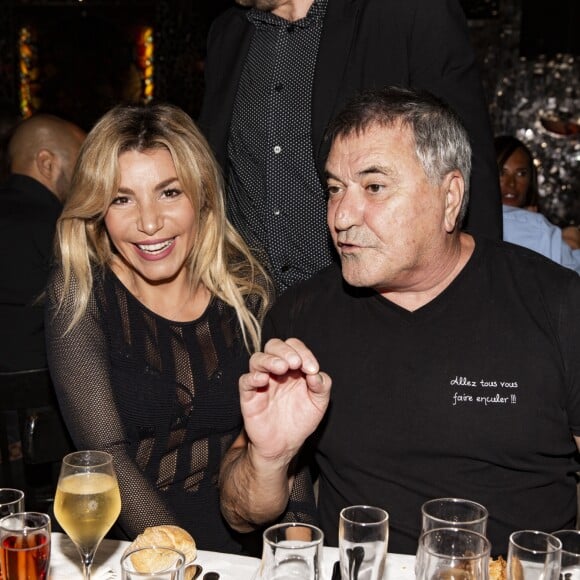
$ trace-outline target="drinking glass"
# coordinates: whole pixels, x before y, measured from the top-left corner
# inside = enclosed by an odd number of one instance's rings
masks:
[[[12,488],[0,488],[0,518],[13,513],[24,512],[24,492],[20,490]]]
[[[580,531],[573,529],[555,531],[551,534],[561,541],[562,545],[560,579],[564,580],[580,580]]]
[[[59,523],[78,549],[82,563],[84,580],[90,580],[91,566],[98,546],[119,515],[121,507],[121,498],[111,455],[101,451],[79,451],[66,455],[62,462],[54,503],[54,514]]]
[[[460,528],[435,528],[422,534],[419,539],[415,570],[417,580],[488,580],[489,574],[489,560],[491,545],[488,539],[480,533]]]
[[[263,537],[263,555],[257,578],[264,580],[292,580],[298,578],[302,580],[319,580],[321,576],[321,569],[323,538],[323,532],[318,528],[312,525],[297,523],[284,523],[272,526],[265,530]]]
[[[160,547],[145,547],[132,550],[124,554],[121,560],[122,580],[142,580],[146,579],[155,580],[183,580],[186,559],[185,555],[181,552],[172,548]]]
[[[387,551],[389,528],[389,517],[387,512],[381,508],[364,505],[356,505],[344,508],[340,513],[339,520],[339,555],[341,570],[341,575],[344,580],[380,580],[383,576]]]
[[[559,578],[562,550],[562,542],[554,536],[544,532],[533,530],[520,530],[512,533],[509,538],[507,569],[507,580],[558,580]]]
[[[48,576],[50,557],[50,543],[51,525],[50,518],[47,514],[35,512],[20,512],[6,516],[0,520],[0,565],[4,580],[45,580]]]
[[[422,533],[436,528],[453,527],[471,530],[479,533],[485,536],[488,517],[488,511],[484,506],[474,501],[458,498],[437,498],[428,501],[423,504],[421,508],[422,518]]]

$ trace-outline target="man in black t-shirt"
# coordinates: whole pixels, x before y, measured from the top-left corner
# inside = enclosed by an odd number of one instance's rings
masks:
[[[242,531],[272,521],[286,506],[296,458],[311,461],[319,475],[319,516],[327,543],[336,546],[339,509],[351,504],[370,504],[385,508],[390,514],[389,551],[415,553],[420,527],[420,505],[429,498],[448,496],[463,497],[483,503],[490,512],[488,531],[493,553],[505,555],[509,534],[516,529],[554,530],[575,525],[577,446],[580,436],[580,277],[526,248],[463,233],[460,228],[467,201],[471,151],[465,130],[452,110],[429,94],[395,87],[358,95],[331,124],[328,131],[331,147],[326,166],[328,193],[328,227],[342,262],[285,293],[269,314],[264,326],[265,352],[255,353],[239,384],[246,431],[233,446],[222,466],[222,510],[232,525]]]

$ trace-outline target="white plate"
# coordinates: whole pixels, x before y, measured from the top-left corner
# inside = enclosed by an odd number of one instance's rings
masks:
[[[259,559],[235,555],[199,550],[195,563],[203,566],[203,572],[214,571],[220,573],[220,580],[251,580],[259,567]],[[74,545],[67,536],[61,533],[54,533],[50,536],[52,540],[51,553],[50,580],[68,580],[82,578],[82,572],[79,555]],[[110,580],[121,577],[120,568],[121,557],[130,542],[103,540],[97,552],[92,570],[92,580]]]
[[[251,580],[254,576],[259,566],[260,560],[256,558],[206,551],[199,551],[198,556],[195,562],[203,567],[203,573],[201,579],[206,572],[213,571],[220,573],[220,580]]]

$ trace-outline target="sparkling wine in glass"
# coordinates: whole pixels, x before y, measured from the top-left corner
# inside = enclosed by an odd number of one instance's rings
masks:
[[[82,563],[84,580],[90,580],[90,573],[93,560],[99,545],[118,517],[121,509],[121,498],[111,455],[101,451],[78,451],[65,456],[62,463],[54,504],[54,513],[57,520],[79,551]]]

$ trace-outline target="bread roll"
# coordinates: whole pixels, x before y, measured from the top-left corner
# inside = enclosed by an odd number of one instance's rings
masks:
[[[162,525],[147,528],[130,544],[125,553],[140,548],[152,547],[161,548],[173,548],[183,553],[186,559],[186,567],[196,559],[197,555],[196,543],[192,536],[185,530],[177,526],[169,525]],[[161,551],[157,553],[138,553],[131,556],[131,561],[136,570],[143,573],[150,573],[161,570],[169,564],[167,560],[168,556]],[[195,567],[191,567],[186,573],[185,579],[190,580],[194,575]]]
[[[506,580],[507,574],[507,564],[505,560],[501,555],[496,560],[490,559],[489,568],[489,580]]]

